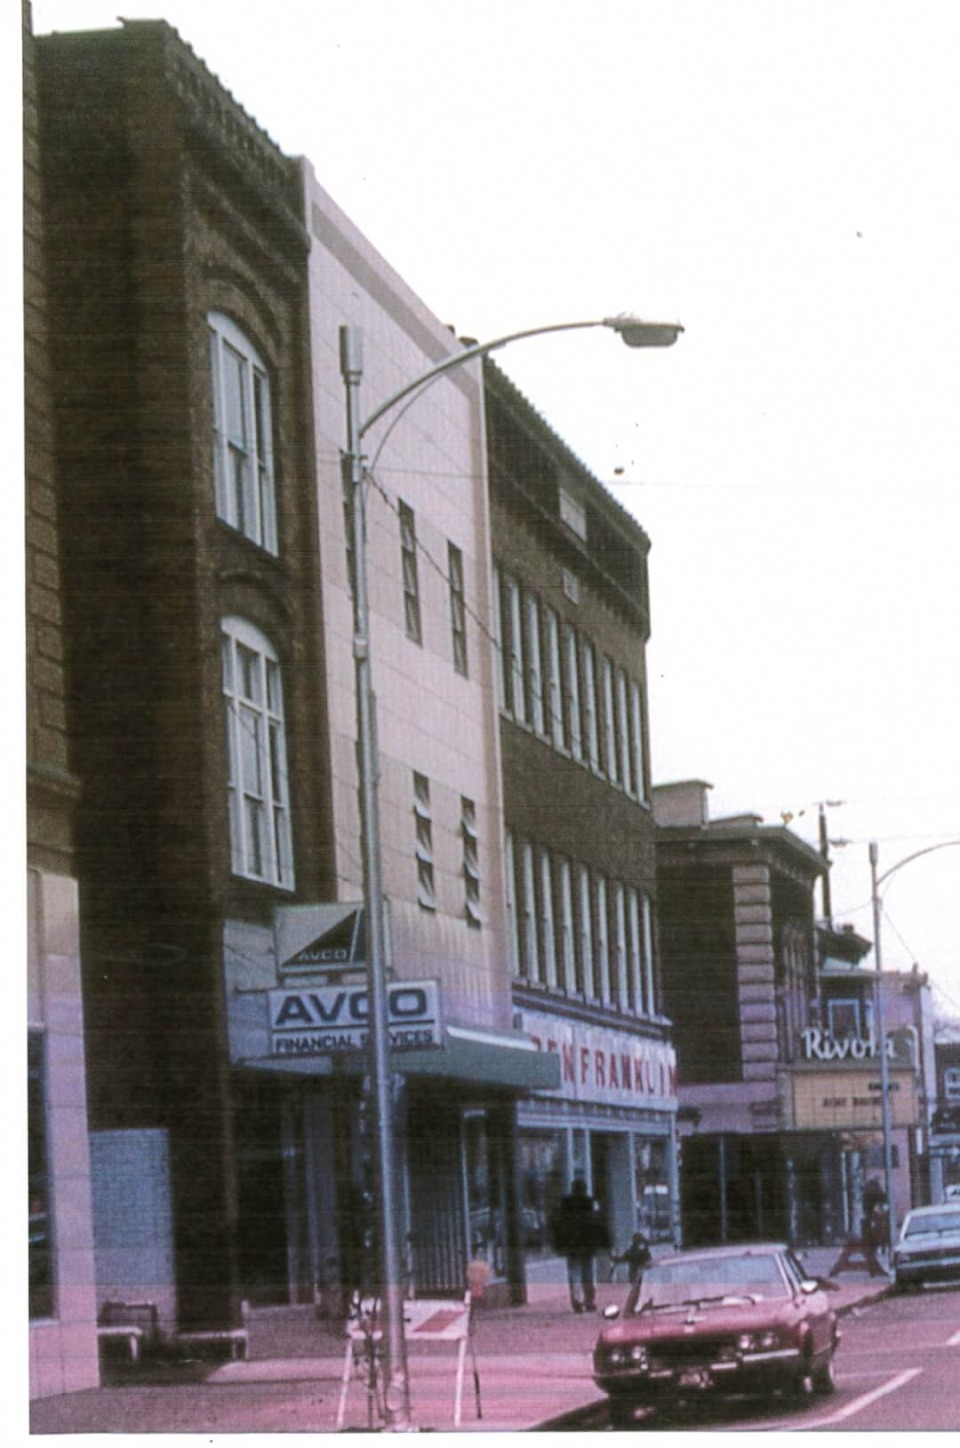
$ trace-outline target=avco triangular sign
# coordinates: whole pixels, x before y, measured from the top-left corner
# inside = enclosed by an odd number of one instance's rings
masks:
[[[321,971],[362,967],[365,963],[365,936],[362,907],[358,907],[346,914],[328,929],[281,962],[281,969],[285,972],[296,970],[307,970]]]

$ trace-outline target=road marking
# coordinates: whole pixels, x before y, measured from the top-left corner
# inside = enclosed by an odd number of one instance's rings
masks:
[[[960,1346],[960,1331],[955,1333],[946,1341],[945,1346],[950,1347]]]
[[[827,1417],[812,1421],[807,1420],[789,1425],[788,1431],[806,1431],[823,1427],[827,1427],[851,1417],[860,1412],[882,1397],[897,1390],[922,1373],[923,1368],[912,1368],[899,1373],[875,1389],[855,1399]]]

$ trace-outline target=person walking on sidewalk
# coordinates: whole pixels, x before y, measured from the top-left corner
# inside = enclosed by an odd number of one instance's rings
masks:
[[[863,1192],[862,1222],[860,1236],[853,1236],[847,1240],[829,1275],[833,1277],[848,1268],[851,1262],[860,1259],[872,1277],[886,1275],[878,1259],[877,1252],[882,1247],[886,1234],[886,1197],[879,1183],[871,1180]]]
[[[553,1218],[551,1236],[554,1249],[566,1258],[571,1305],[575,1313],[596,1311],[594,1258],[597,1252],[610,1249],[609,1233],[595,1201],[589,1194],[583,1175],[577,1174],[574,1179],[570,1193],[563,1197]]]

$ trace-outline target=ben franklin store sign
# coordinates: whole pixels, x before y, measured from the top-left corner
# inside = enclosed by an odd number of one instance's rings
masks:
[[[310,1056],[365,1049],[367,1043],[369,1024],[369,999],[365,985],[324,985],[297,989],[279,989],[268,992],[271,1055],[276,1056]],[[405,981],[391,984],[387,989],[389,1041],[392,1048],[421,1048],[441,1044],[438,981]]]
[[[676,1103],[676,1059],[674,1049],[665,1043],[641,1038],[619,1031],[598,1029],[525,1010],[522,1014],[522,1030],[530,1035],[538,1049],[559,1054],[561,1067],[561,1084],[556,1093],[568,1099],[638,1107],[673,1108]]]

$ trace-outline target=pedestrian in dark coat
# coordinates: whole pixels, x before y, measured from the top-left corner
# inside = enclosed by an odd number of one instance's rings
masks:
[[[555,1250],[566,1258],[571,1304],[575,1312],[596,1311],[594,1260],[596,1252],[609,1249],[610,1242],[608,1230],[594,1200],[588,1193],[585,1180],[579,1175],[574,1179],[570,1194],[563,1197],[551,1223],[552,1244]]]

